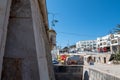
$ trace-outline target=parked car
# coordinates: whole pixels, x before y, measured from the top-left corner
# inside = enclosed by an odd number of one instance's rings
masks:
[[[77,56],[79,55],[75,55],[73,56],[68,58],[67,61],[66,61],[68,65],[83,65],[84,64],[83,57]]]
[[[53,59],[52,62],[54,64],[59,64],[59,62],[57,60]]]

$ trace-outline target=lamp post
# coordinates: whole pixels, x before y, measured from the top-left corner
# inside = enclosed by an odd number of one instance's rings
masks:
[[[55,27],[55,24],[59,21],[55,19],[55,15],[57,14],[54,13],[47,13],[52,15],[51,27],[52,26],[51,28]]]
[[[47,13],[52,15],[52,20],[50,24],[51,24],[51,26],[49,30],[49,36],[51,47],[51,49],[54,49],[56,46],[56,34],[57,34],[55,30],[52,28],[56,26],[54,25],[59,21],[55,19],[55,15],[57,14],[51,13]]]

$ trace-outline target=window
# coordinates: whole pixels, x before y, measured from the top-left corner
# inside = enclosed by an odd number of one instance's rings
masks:
[[[113,40],[112,39],[111,44],[117,43],[117,40]]]

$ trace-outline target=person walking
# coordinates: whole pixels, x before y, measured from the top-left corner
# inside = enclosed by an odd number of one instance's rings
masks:
[[[89,56],[87,61],[89,64],[90,65],[94,65],[94,59],[93,61],[92,56]]]

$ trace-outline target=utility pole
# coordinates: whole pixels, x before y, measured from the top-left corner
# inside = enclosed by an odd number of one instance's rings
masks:
[[[67,43],[68,49],[68,54],[69,52],[69,47],[70,49],[69,44],[69,39],[68,41],[68,45]]]

